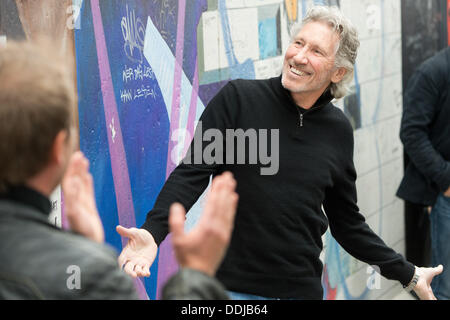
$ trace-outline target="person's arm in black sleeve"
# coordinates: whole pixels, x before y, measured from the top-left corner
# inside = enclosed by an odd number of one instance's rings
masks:
[[[221,163],[209,163],[203,159],[203,154],[204,148],[211,142],[203,141],[203,133],[209,129],[219,129],[225,138],[225,130],[234,126],[237,111],[236,98],[236,93],[232,83],[228,83],[210,102],[201,116],[195,132],[194,138],[184,159],[169,176],[156,200],[154,207],[148,214],[145,223],[140,227],[150,232],[158,246],[164,240],[168,233],[168,219],[169,209],[172,204],[176,202],[181,203],[187,211],[192,207],[207,187],[211,176],[220,173]],[[225,153],[222,158],[225,160]]]
[[[442,90],[448,90],[448,88],[443,88],[447,83],[442,70],[433,70],[429,64],[414,73],[409,82],[404,97],[404,107],[401,125],[400,138],[403,143],[405,151],[416,168],[426,177],[437,185],[443,193],[450,187],[450,162],[445,160],[442,156],[433,146],[430,140],[430,134],[433,122],[439,111],[439,101]],[[428,74],[432,72],[432,77]]]
[[[323,205],[329,221],[331,234],[346,251],[357,259],[379,268],[381,275],[392,280],[398,280],[404,285],[408,285],[413,277],[415,270],[414,265],[408,262],[399,254],[387,246],[379,236],[372,231],[365,221],[364,217],[359,211],[357,204],[356,177],[356,173],[353,162],[353,134],[350,127],[345,138],[346,143],[342,144],[343,150],[343,158],[342,163],[337,164],[334,184],[332,188],[327,189],[325,199]]]

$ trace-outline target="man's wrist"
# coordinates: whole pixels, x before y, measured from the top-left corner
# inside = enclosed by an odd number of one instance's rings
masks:
[[[407,286],[404,286],[404,289],[408,292],[413,291],[416,286],[419,280],[420,276],[420,274],[417,266],[415,266],[415,272],[412,279],[411,280]]]

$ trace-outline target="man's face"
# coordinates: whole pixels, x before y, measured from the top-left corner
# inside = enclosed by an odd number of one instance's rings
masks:
[[[293,41],[287,50],[284,61],[282,76],[282,85],[294,95],[300,95],[306,97],[310,96],[319,97],[330,84],[332,82],[338,82],[342,79],[337,76],[339,69],[335,67],[335,58],[337,47],[339,43],[339,37],[327,24],[320,22],[310,22],[305,25],[295,37]]]

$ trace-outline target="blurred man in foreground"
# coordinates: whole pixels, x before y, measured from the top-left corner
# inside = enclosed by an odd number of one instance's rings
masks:
[[[104,233],[95,202],[92,176],[89,172],[89,163],[81,152],[74,152],[78,140],[72,113],[76,103],[73,81],[67,72],[68,68],[56,56],[48,45],[34,45],[30,43],[8,43],[6,47],[0,49],[0,292],[0,299],[138,299],[132,280],[118,265],[116,252],[104,244]],[[202,219],[194,229],[186,235],[183,230],[184,210],[177,203],[171,207],[170,227],[173,232],[176,256],[182,267],[180,271],[165,288],[163,298],[172,299],[228,299],[223,287],[213,277],[228,245],[237,203],[234,179],[230,173],[225,173],[214,180]],[[49,223],[48,218],[51,208],[49,197],[61,181],[64,193],[65,211],[72,231],[61,230]]]

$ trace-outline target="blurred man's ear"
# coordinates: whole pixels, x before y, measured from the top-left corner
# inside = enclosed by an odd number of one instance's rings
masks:
[[[68,151],[67,148],[72,146],[68,146],[69,143],[70,145],[70,138],[68,135],[68,131],[66,130],[62,130],[60,131],[59,131],[55,138],[51,149],[50,162],[59,165],[64,165],[67,160],[67,155]]]
[[[347,72],[347,69],[343,68],[345,67],[341,67],[334,71],[334,72],[332,76],[331,81],[334,83],[338,83],[343,79]]]

